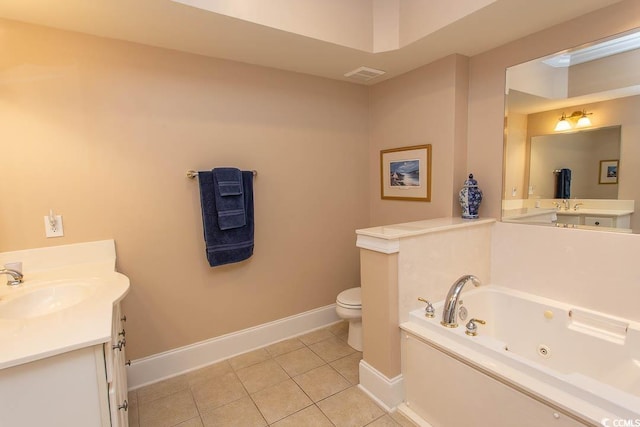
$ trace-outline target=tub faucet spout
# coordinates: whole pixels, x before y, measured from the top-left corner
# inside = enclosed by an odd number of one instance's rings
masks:
[[[0,270],[0,275],[5,274],[11,276],[7,282],[6,284],[9,286],[16,286],[23,282],[23,277],[22,273],[12,269],[3,268],[1,269]]]
[[[464,275],[457,280],[451,287],[447,295],[443,312],[443,317],[441,323],[443,326],[453,328],[458,327],[456,320],[456,315],[459,297],[462,290],[466,283],[470,281],[476,286],[480,285],[479,279],[473,275]]]

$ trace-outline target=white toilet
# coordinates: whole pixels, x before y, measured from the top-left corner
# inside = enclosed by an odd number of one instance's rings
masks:
[[[336,301],[336,312],[339,317],[349,322],[348,343],[354,350],[362,351],[362,312],[361,287],[356,287],[345,290],[338,295]]]

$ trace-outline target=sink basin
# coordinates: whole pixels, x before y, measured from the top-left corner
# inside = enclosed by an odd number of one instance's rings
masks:
[[[0,318],[7,319],[18,319],[31,318],[45,315],[69,308],[83,301],[93,293],[94,287],[82,282],[60,282],[49,285],[46,285],[33,290],[29,290],[19,295],[6,297],[6,299],[0,301]]]

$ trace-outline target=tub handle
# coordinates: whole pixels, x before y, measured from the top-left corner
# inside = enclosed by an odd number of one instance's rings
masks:
[[[479,319],[472,318],[469,321],[466,325],[466,329],[465,333],[470,336],[476,336],[477,334],[477,327],[476,323],[478,323],[484,325],[486,324],[486,321]]]
[[[427,304],[425,308],[425,317],[432,318],[435,316],[435,311],[433,306],[432,303],[425,299],[421,297],[418,297],[418,300]]]

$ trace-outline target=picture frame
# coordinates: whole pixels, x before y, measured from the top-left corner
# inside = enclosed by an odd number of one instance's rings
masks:
[[[599,184],[618,184],[618,172],[619,160],[600,160],[599,177]]]
[[[397,200],[431,202],[431,154],[432,148],[430,144],[380,150],[381,187],[381,198],[387,200]]]

